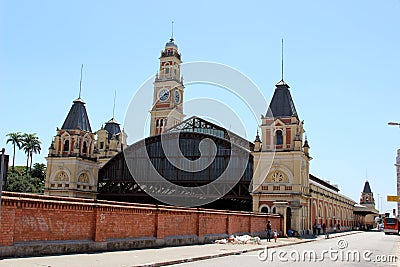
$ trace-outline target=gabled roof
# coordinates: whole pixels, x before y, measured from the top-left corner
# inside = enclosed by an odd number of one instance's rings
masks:
[[[276,84],[276,88],[265,117],[271,118],[288,117],[297,116],[297,112],[289,90],[289,86],[282,80]]]
[[[368,181],[366,181],[364,186],[363,193],[372,193],[370,186]]]
[[[92,132],[89,120],[85,106],[85,102],[80,98],[74,100],[71,108],[61,128],[61,129],[65,130],[69,130],[80,129],[88,132]]]
[[[254,144],[234,133],[220,126],[210,122],[204,119],[194,116],[189,118],[171,128],[167,129],[166,132],[194,132],[207,134],[215,136],[221,138],[225,139],[235,144],[247,149],[254,149]]]

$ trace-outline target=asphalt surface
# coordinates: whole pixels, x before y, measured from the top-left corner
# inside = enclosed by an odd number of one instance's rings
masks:
[[[73,266],[154,266],[177,265],[182,264],[182,266],[236,266],[240,263],[243,266],[265,266],[271,259],[263,261],[259,259],[258,253],[263,252],[268,247],[267,253],[274,247],[277,250],[285,249],[290,250],[294,248],[301,249],[314,249],[319,254],[323,249],[334,248],[338,248],[338,240],[344,239],[352,250],[354,246],[361,249],[364,244],[374,249],[374,253],[381,255],[394,253],[398,247],[400,236],[386,236],[381,232],[348,232],[343,233],[332,234],[330,239],[326,239],[322,236],[315,238],[306,239],[294,238],[281,238],[276,242],[267,242],[263,239],[260,245],[254,244],[210,244],[146,249],[85,254],[61,255],[55,256],[20,258],[12,258],[0,260],[0,267],[5,266],[50,266],[54,267]],[[275,258],[272,265],[277,265],[282,264]],[[366,266],[364,265],[351,265],[349,266]],[[396,255],[400,255],[398,250]],[[321,265],[321,261],[317,264]],[[333,263],[337,266],[337,262]]]
[[[359,234],[343,236],[315,242],[304,243],[276,248],[269,248],[263,251],[259,251],[236,255],[211,259],[189,263],[179,264],[176,266],[239,266],[243,267],[252,266],[288,266],[322,266],[326,267],[333,266],[400,266],[400,236],[391,235],[387,236],[380,232],[364,232]]]

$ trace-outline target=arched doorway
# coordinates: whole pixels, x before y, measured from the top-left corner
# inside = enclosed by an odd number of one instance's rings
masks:
[[[292,215],[291,208],[289,207],[287,207],[286,212],[286,230],[292,229],[291,228],[291,221]]]

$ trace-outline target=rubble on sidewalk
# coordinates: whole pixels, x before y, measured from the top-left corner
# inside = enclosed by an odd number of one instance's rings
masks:
[[[261,244],[261,240],[260,237],[257,236],[253,237],[249,235],[236,236],[232,235],[228,237],[230,238],[221,239],[213,241],[217,244],[256,244],[260,245]]]

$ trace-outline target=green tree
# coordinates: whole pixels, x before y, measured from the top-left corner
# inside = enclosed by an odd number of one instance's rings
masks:
[[[25,133],[24,132],[22,139],[22,145],[21,147],[27,155],[26,170],[26,174],[28,174],[28,167],[30,171],[32,166],[33,153],[38,154],[36,153],[40,153],[41,149],[41,143],[39,139],[36,135],[36,133],[31,134]],[[29,164],[29,158],[30,160],[30,167]]]
[[[31,145],[30,156],[30,171],[31,173],[32,165],[33,157],[33,153],[38,154],[40,154],[41,150],[41,143],[38,138],[36,139],[34,139]]]
[[[43,179],[36,177],[31,177],[30,175],[26,175],[26,174],[21,175],[17,173],[11,173],[7,178],[7,186],[6,190],[9,191],[15,192],[36,193],[41,193],[43,192],[44,184],[44,179]]]
[[[22,141],[22,134],[19,132],[12,132],[6,135],[9,137],[6,142],[7,143],[11,142],[13,146],[13,156],[12,171],[14,174],[15,168],[15,161],[16,151],[16,147],[18,147],[18,149],[21,149]]]
[[[33,163],[33,168],[30,174],[32,177],[39,178],[44,180],[46,175],[46,165],[41,163],[35,163],[34,165]]]

